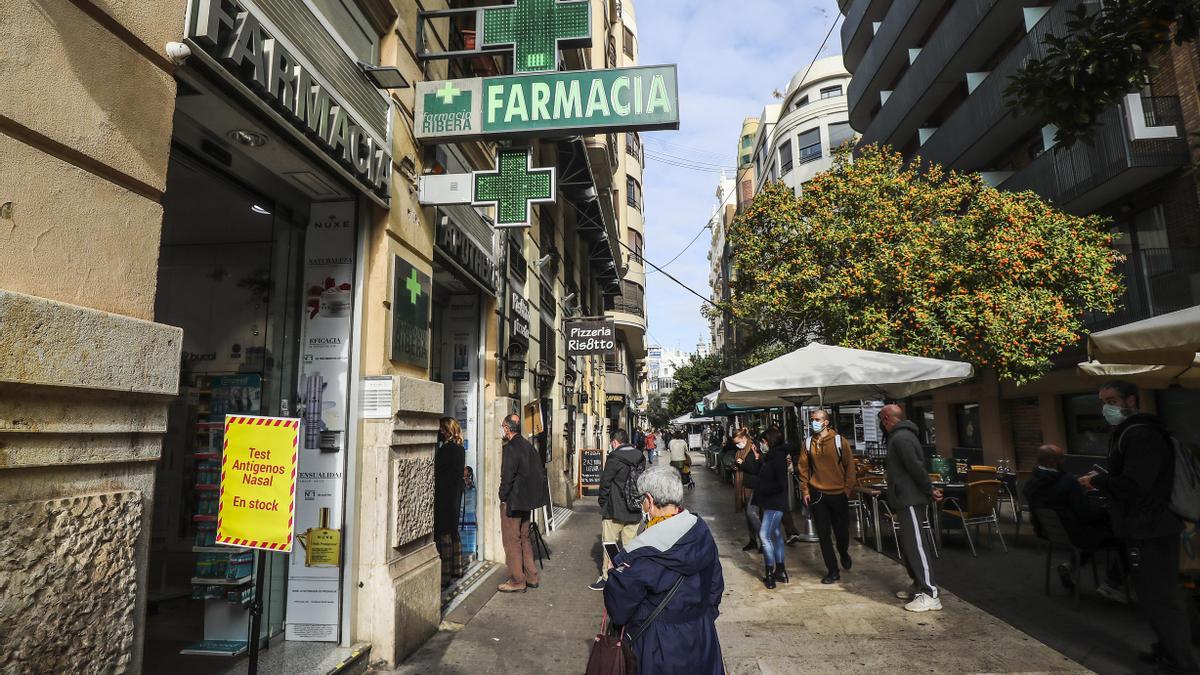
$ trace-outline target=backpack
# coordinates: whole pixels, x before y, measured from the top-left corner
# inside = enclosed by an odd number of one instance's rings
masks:
[[[625,464],[629,468],[623,484],[620,488],[626,509],[631,512],[641,512],[641,494],[637,487],[637,481],[644,472],[646,467],[646,463],[644,459],[636,464],[631,464],[623,459],[617,457],[618,460]]]
[[[1174,461],[1174,474],[1169,504],[1170,510],[1183,520],[1194,523],[1200,521],[1200,461],[1192,451],[1185,446],[1165,428],[1158,427],[1171,444]],[[1146,424],[1134,424],[1122,432],[1122,437],[1127,430],[1142,426],[1153,426]],[[1118,439],[1118,449],[1122,439]]]

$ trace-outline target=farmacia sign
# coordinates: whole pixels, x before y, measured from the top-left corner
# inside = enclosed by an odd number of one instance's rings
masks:
[[[423,141],[463,140],[481,137],[515,137],[545,135],[553,131],[566,135],[601,133],[610,130],[624,132],[679,128],[677,72],[674,65],[597,70],[588,70],[417,83],[415,119],[416,137]]]

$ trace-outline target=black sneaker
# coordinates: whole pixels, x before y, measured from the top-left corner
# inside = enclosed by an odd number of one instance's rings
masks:
[[[595,591],[604,591],[606,584],[606,579],[600,577],[594,582],[588,586],[589,589]]]
[[[848,552],[840,555],[841,564],[843,569],[850,572],[852,565],[852,559]]]
[[[831,573],[821,579],[821,583],[826,585],[830,585],[840,580],[840,575],[836,573]]]

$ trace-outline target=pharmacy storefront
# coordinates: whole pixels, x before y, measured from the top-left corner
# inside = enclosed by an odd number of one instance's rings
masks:
[[[171,406],[156,483],[151,544],[144,668],[146,672],[222,671],[248,650],[249,617],[257,578],[263,579],[261,644],[282,640],[335,645],[348,638],[346,572],[356,533],[345,528],[355,443],[357,394],[351,386],[359,337],[366,223],[386,205],[390,168],[387,100],[356,68],[348,71],[316,53],[333,54],[353,65],[307,4],[299,1],[257,4],[241,1],[193,2],[187,17],[186,42],[193,54],[177,72],[178,94],[164,208],[155,321],[184,328],[179,396]],[[216,543],[216,507],[222,479],[223,423],[229,413],[301,419],[293,551],[270,554],[260,569],[252,551]],[[302,41],[280,27],[305,27]]]

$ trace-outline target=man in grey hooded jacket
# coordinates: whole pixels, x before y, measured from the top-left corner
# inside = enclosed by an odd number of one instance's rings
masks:
[[[881,426],[888,433],[886,465],[887,500],[897,519],[902,553],[902,561],[912,581],[910,589],[898,592],[896,597],[911,600],[905,606],[906,610],[916,612],[942,610],[938,589],[934,582],[930,555],[921,534],[921,523],[925,520],[927,507],[932,501],[941,497],[940,490],[932,490],[916,425],[907,419],[903,408],[895,403],[883,407],[879,416]]]

